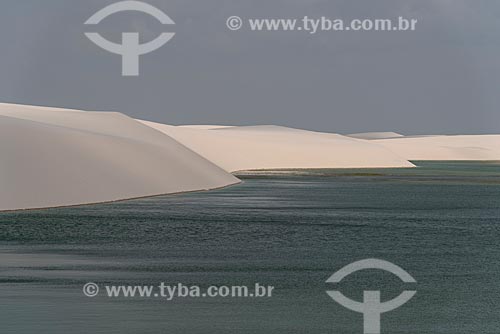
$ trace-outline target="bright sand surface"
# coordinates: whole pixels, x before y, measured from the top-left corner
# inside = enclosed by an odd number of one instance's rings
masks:
[[[209,130],[210,129],[218,129],[232,127],[234,126],[218,125],[181,125],[178,127],[181,127],[197,129]]]
[[[414,165],[380,145],[365,140],[361,140],[336,134],[316,132],[276,126],[238,126],[219,128],[202,128],[198,126],[194,128],[173,126],[146,121],[141,122],[170,136],[199,154],[230,172],[243,170],[266,169],[328,168],[413,167]]]
[[[500,135],[451,135],[449,136],[442,135],[438,136],[429,136],[405,137],[389,139],[373,140],[372,142],[379,144],[399,155],[409,160],[482,160],[486,161],[491,160],[500,160]]]
[[[238,179],[164,134],[142,124],[120,113],[85,112],[70,110],[0,104],[0,210],[9,210],[77,205],[172,193],[211,189],[238,183]]]

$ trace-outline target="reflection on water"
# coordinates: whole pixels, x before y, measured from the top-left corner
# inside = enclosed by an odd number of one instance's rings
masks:
[[[328,297],[324,291],[333,288],[324,282],[336,270],[353,261],[370,257],[380,258],[399,264],[417,279],[417,296],[401,309],[382,315],[382,331],[389,333],[498,333],[500,322],[498,315],[500,260],[500,165],[496,163],[417,163],[417,169],[365,170],[315,170],[274,174],[253,173],[244,177],[244,184],[216,191],[136,200],[118,203],[70,208],[0,214],[0,333],[362,333],[362,316],[342,308]],[[201,285],[234,285],[260,283],[275,286],[274,298],[266,299],[180,299],[169,301],[154,299],[111,299],[101,296],[91,299],[81,293],[81,286],[88,281],[111,284],[154,285],[163,282]],[[387,300],[398,294],[405,287],[393,276],[374,272],[355,274],[339,287],[345,294],[360,301],[366,288],[382,290],[382,299]]]

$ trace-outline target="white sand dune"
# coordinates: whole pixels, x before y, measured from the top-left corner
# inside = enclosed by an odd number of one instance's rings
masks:
[[[172,193],[218,188],[240,182],[236,178],[169,137],[119,113],[80,112],[80,111],[0,104],[0,210],[10,210],[64,206],[103,202]]]
[[[214,129],[229,128],[234,126],[220,125],[180,125],[179,127],[191,128],[196,129],[201,129],[205,130]]]
[[[220,129],[204,129],[173,126],[146,121],[141,122],[170,136],[199,154],[230,172],[245,170],[266,169],[333,168],[401,167],[414,167],[411,163],[379,145],[368,141],[351,138],[336,134],[322,133],[276,126],[260,126],[228,127]]]
[[[409,160],[477,160],[481,161],[496,160],[500,160],[500,135],[455,135],[453,136],[430,136],[408,137],[389,139],[375,140],[369,142],[374,142],[383,146],[397,154]]]
[[[403,135],[395,132],[368,132],[364,133],[359,133],[349,134],[346,136],[354,138],[370,140],[377,139],[381,139],[394,138],[403,137]]]
[[[233,126],[211,125],[177,126],[135,120],[117,112],[90,112],[67,109],[6,104],[0,104],[0,211],[88,204],[165,194],[218,188],[240,182],[230,172],[248,170],[322,168],[364,168],[415,167],[407,160],[500,160],[500,135],[426,136],[403,136],[393,132],[353,134],[352,137],[270,125],[252,126]]]

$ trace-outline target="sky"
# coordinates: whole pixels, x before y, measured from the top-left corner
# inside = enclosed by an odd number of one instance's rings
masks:
[[[132,117],[171,124],[278,125],[321,131],[344,133],[375,131],[394,131],[406,134],[447,134],[500,133],[500,2],[493,0],[392,0],[251,0],[144,0],[165,12],[176,24],[164,27],[155,19],[143,13],[127,12],[113,14],[94,27],[83,25],[87,19],[102,8],[117,1],[101,0],[2,0],[0,7],[0,102],[53,106],[88,110],[119,111]],[[235,14],[244,19],[322,17],[348,20],[357,18],[392,19],[401,16],[418,19],[417,30],[412,32],[348,31],[324,31],[313,34],[303,31],[256,32],[246,26],[234,32],[226,28],[226,18]],[[139,32],[142,43],[150,41],[164,31],[175,32],[175,37],[160,49],[140,57],[140,75],[136,77],[121,77],[121,57],[99,48],[83,35],[91,29],[111,41],[120,43],[122,32]]]

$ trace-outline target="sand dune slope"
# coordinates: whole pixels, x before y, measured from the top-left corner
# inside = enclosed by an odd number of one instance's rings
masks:
[[[395,153],[409,160],[500,160],[500,135],[456,135],[454,136],[435,136],[409,137],[369,141],[382,145]]]
[[[234,126],[220,125],[180,125],[179,127],[191,128],[196,129],[202,129],[206,130],[213,129],[217,129],[233,127]]]
[[[26,107],[13,114],[10,105],[0,105],[0,210],[9,210],[63,206],[111,201],[139,197],[216,188],[239,182],[236,178],[162,133],[145,126],[123,115],[115,113],[91,113],[62,110],[36,110]]]
[[[41,123],[90,132],[100,134],[136,140],[160,145],[167,141],[173,142],[173,140],[164,134],[158,131],[152,131],[152,129],[123,114],[116,112],[104,112],[82,111],[66,109],[4,104],[0,104],[0,116],[6,116],[21,119],[35,121]]]
[[[227,127],[220,129],[207,129],[180,127],[145,121],[141,121],[145,124],[163,132],[230,172],[243,170],[262,169],[299,168],[353,168],[376,167],[412,167],[412,164],[381,146],[364,140],[360,140],[339,135],[315,132],[276,126]]]

